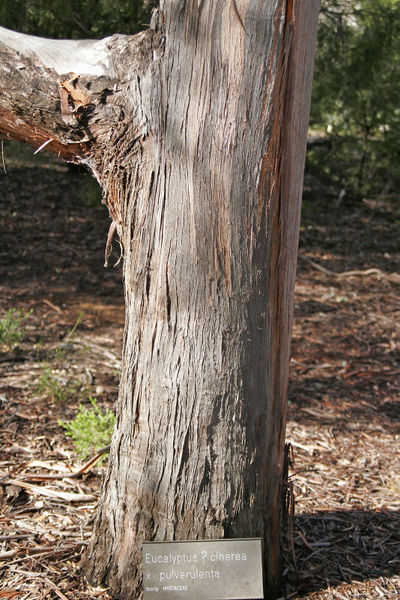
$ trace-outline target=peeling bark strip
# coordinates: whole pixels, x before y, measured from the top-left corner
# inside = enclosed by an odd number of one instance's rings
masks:
[[[76,118],[71,113],[69,107],[69,100],[72,99],[73,108],[72,113],[76,113],[79,108],[94,104],[94,100],[93,97],[86,88],[79,86],[78,81],[80,76],[75,74],[70,78],[60,82],[61,113],[63,121],[68,125],[72,125],[76,122]]]
[[[302,181],[318,6],[318,1],[272,0],[163,0],[148,30],[136,36],[115,36],[99,42],[70,42],[67,65],[62,59],[68,41],[51,51],[45,42],[19,35],[18,48],[12,33],[0,33],[0,130],[39,146],[51,138],[47,147],[90,167],[102,186],[113,221],[106,249],[106,261],[115,227],[123,245],[126,313],[122,372],[116,426],[93,539],[86,558],[86,572],[92,583],[108,585],[115,598],[139,598],[142,590],[141,545],[144,540],[196,539],[263,536],[265,542],[266,592],[271,598],[279,585],[280,563],[281,480],[284,475],[284,439],[291,322]]]

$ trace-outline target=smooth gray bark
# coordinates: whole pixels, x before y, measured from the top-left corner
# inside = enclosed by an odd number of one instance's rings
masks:
[[[117,598],[137,598],[141,593],[141,545],[144,540],[196,539],[262,536],[265,543],[266,590],[273,595],[279,582],[286,403],[292,313],[301,195],[318,7],[318,1],[204,0],[164,0],[148,31],[133,37],[115,36],[96,45],[85,42],[83,68],[79,70],[79,45],[70,47],[73,72],[61,74],[45,50],[35,50],[41,58],[35,61],[30,40],[28,54],[0,45],[1,58],[6,67],[0,74],[0,131],[38,145],[50,138],[49,148],[90,167],[102,185],[123,246],[126,313],[122,374],[115,432],[92,542],[87,555],[85,568],[91,582],[107,584]],[[11,68],[14,60],[23,61],[24,69]],[[36,96],[31,99],[32,77]],[[77,62],[74,70],[72,55],[76,52]]]

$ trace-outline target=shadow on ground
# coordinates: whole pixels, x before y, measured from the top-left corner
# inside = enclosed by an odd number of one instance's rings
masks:
[[[303,424],[313,421],[323,426],[334,426],[343,430],[357,422],[361,424],[374,422],[379,427],[390,427],[392,432],[400,433],[400,344],[400,324],[398,230],[400,204],[398,200],[386,201],[378,210],[373,210],[360,200],[338,205],[332,201],[309,194],[304,203],[300,241],[300,256],[297,281],[290,390],[289,399],[289,418]]]
[[[381,512],[357,510],[353,511],[318,512],[298,515],[295,520],[296,585],[299,594],[303,588],[309,593],[323,588],[347,582],[368,580],[380,577],[388,577],[399,574],[400,568],[400,512],[381,509]]]

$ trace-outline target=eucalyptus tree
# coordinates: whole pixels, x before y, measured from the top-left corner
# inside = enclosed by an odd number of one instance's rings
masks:
[[[123,251],[126,312],[122,372],[114,436],[92,540],[86,556],[86,572],[91,582],[107,584],[116,598],[137,598],[142,591],[141,548],[142,541],[263,536],[265,547],[266,589],[272,595],[277,588],[280,573],[281,521],[283,517],[285,423],[291,326],[302,186],[318,9],[318,1],[256,0],[163,0],[148,29],[136,35],[115,35],[99,41],[50,41],[0,30],[0,132],[51,151],[89,168],[101,184],[111,217],[110,236],[119,235]]]

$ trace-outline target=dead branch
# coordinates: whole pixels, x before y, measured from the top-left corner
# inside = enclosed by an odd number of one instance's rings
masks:
[[[326,268],[304,255],[299,253],[299,258],[307,262],[311,265],[316,269],[330,276],[335,277],[339,279],[348,277],[359,276],[368,276],[375,275],[382,279],[388,280],[394,283],[400,284],[400,275],[396,273],[390,273],[388,274],[377,268],[372,268],[364,270],[353,270],[341,272],[338,273]]]
[[[3,485],[13,485],[21,487],[26,489],[34,494],[41,495],[52,498],[64,500],[68,502],[81,502],[96,501],[97,497],[93,495],[87,494],[78,494],[66,492],[62,492],[39,486],[29,483],[19,479],[9,479],[2,481]]]

